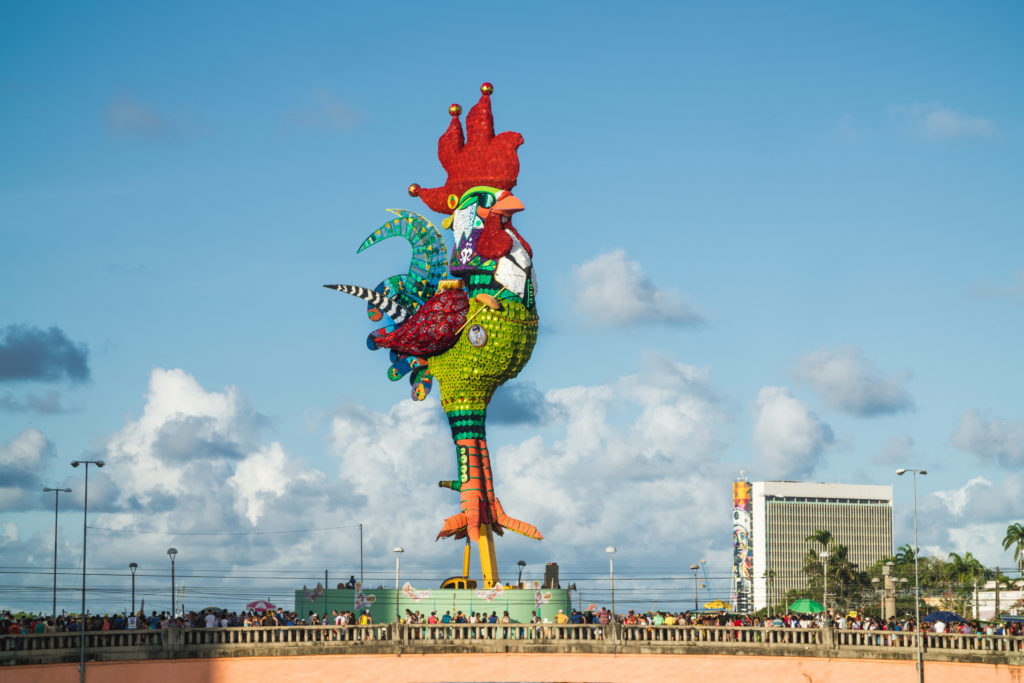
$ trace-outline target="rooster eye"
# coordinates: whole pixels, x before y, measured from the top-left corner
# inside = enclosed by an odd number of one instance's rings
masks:
[[[458,201],[458,210],[464,209],[473,204],[477,204],[479,208],[489,209],[495,205],[497,201],[497,196],[502,190],[485,186],[477,186],[466,191]]]

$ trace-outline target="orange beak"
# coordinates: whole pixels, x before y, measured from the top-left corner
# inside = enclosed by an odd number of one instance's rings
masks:
[[[477,211],[477,215],[483,220],[485,220],[491,211],[507,218],[516,212],[523,211],[525,208],[521,201],[510,192],[505,192],[490,209],[486,209],[478,206]]]

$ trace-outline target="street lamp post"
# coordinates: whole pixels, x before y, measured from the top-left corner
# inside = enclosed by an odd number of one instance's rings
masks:
[[[399,602],[399,586],[400,560],[401,554],[404,553],[404,548],[397,546],[393,548],[396,559],[395,597],[395,611],[396,623],[400,621]]]
[[[899,477],[908,472],[912,472],[914,509],[914,542],[915,578],[915,622],[917,646],[917,666],[919,683],[923,683],[923,662],[921,636],[920,613],[919,607],[920,597],[918,557],[919,553],[916,493],[916,475],[926,475],[927,471],[923,469],[901,468],[896,472]]]
[[[694,563],[690,565],[690,569],[693,571],[694,585],[694,610],[697,611],[698,609],[698,585],[697,583],[698,571],[700,568],[699,564]]]
[[[827,604],[827,566],[829,554],[826,550],[822,550],[819,555],[822,561],[823,569],[823,600],[822,604],[823,610],[823,616],[826,621],[828,617]]]
[[[43,492],[55,492],[55,519],[54,542],[54,560],[53,583],[53,596],[52,615],[55,622],[56,620],[56,599],[57,577],[57,562],[58,540],[58,512],[59,496],[61,492],[68,493],[73,491],[69,488],[48,488],[43,488]]]
[[[612,621],[616,622],[616,616],[614,594],[614,570],[613,557],[616,551],[615,546],[609,546],[605,548],[609,556],[610,564],[610,585],[611,593],[612,615]]]
[[[171,596],[172,600],[170,620],[174,620],[176,611],[175,596],[175,558],[178,551],[175,547],[171,547],[167,551],[171,561],[172,578],[171,585]]]
[[[523,570],[526,566],[526,562],[522,560],[518,560],[517,564],[519,568],[519,572],[517,584],[517,587],[522,588],[522,583],[521,579]]]
[[[87,516],[88,494],[88,469],[91,463],[101,469],[106,463],[101,460],[76,460],[71,462],[71,466],[76,468],[80,465],[85,464],[83,511],[83,532],[82,585],[82,602],[80,622],[80,637],[81,641],[80,658],[80,682],[84,683],[85,675],[86,619],[86,562],[87,540]]]
[[[131,572],[131,612],[132,616],[135,616],[135,576],[138,564],[134,562],[129,563],[129,568]]]

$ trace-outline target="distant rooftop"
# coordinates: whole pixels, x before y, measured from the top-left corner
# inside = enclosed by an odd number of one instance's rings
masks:
[[[790,498],[840,499],[873,500],[892,502],[892,485],[873,485],[830,483],[786,481],[762,481],[752,483],[753,493],[757,495]]]

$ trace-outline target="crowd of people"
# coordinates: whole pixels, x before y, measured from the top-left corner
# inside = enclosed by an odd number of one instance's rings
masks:
[[[606,608],[583,611],[572,609],[568,614],[560,609],[554,619],[542,618],[534,611],[527,623],[544,624],[607,624],[615,622],[625,625],[753,627],[772,628],[820,628],[826,626],[842,630],[913,632],[916,625],[912,617],[882,619],[854,613],[845,614],[829,612],[815,615],[791,613],[768,616],[732,615],[721,613],[655,611],[637,612],[633,610],[615,616]],[[321,615],[311,610],[303,619],[294,612],[278,609],[261,611],[217,611],[192,612],[172,618],[167,612],[138,613],[133,615],[109,614],[87,617],[85,627],[88,631],[114,631],[140,629],[159,630],[174,626],[181,628],[233,628],[315,625],[369,625],[374,622],[367,609],[360,612],[334,610]],[[0,635],[35,634],[81,631],[83,621],[75,615],[35,616],[16,619],[8,610],[0,614]],[[500,617],[496,611],[464,613],[460,610],[432,611],[428,614],[407,609],[401,619],[404,624],[519,624],[505,610]],[[1024,636],[1024,623],[962,621],[954,622],[924,622],[922,631],[933,633],[984,634]]]
[[[213,628],[279,626],[293,626],[307,623],[297,617],[294,612],[287,612],[279,608],[275,610],[234,612],[222,611],[191,612],[172,618],[167,611],[158,612],[153,611],[148,615],[140,611],[136,614],[108,614],[87,616],[84,622],[84,629],[90,631],[114,631],[143,629],[160,630],[173,626],[181,628]],[[78,615],[30,616],[16,619],[8,610],[0,614],[0,635],[77,632],[83,629],[83,621]]]

